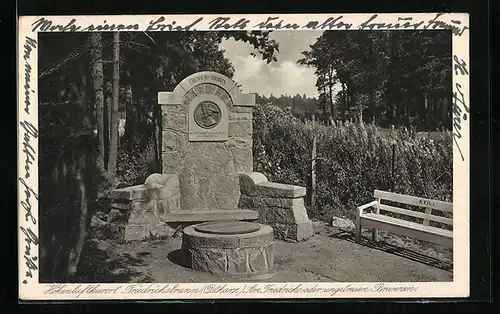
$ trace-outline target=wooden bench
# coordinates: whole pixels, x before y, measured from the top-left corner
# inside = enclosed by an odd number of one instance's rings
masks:
[[[360,243],[361,231],[363,227],[373,229],[372,238],[374,242],[378,241],[378,229],[382,229],[394,233],[441,245],[452,248],[453,246],[453,231],[442,228],[428,225],[432,221],[453,226],[453,219],[440,216],[432,215],[432,210],[437,210],[443,212],[453,212],[453,204],[445,202],[393,193],[379,190],[374,190],[374,196],[375,200],[371,202],[358,207],[356,218],[356,242]],[[411,205],[425,208],[425,212],[416,211],[383,204],[383,200],[403,204]],[[421,223],[410,221],[403,218],[397,218],[391,217],[382,213],[395,213],[403,216],[422,219]]]

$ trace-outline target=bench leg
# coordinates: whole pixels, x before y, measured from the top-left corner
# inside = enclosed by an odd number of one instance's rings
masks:
[[[356,225],[355,235],[355,239],[356,243],[360,243],[361,230],[361,226],[359,224],[357,227]]]
[[[378,229],[373,229],[372,232],[372,238],[373,242],[378,242],[379,238],[378,237]]]
[[[356,243],[360,243],[361,229],[360,213],[361,212],[357,211],[356,220],[355,239]]]

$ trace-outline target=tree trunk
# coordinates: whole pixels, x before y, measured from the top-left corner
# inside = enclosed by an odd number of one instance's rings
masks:
[[[345,83],[342,82],[341,84],[342,90],[343,104],[342,102],[341,109],[341,118],[344,119],[345,119],[345,115],[347,103],[347,99],[346,88]]]
[[[119,103],[119,57],[120,53],[119,40],[119,32],[113,32],[113,69],[112,92],[112,101],[110,131],[109,153],[108,168],[108,173],[113,185],[116,177],[117,149],[118,151],[118,125],[119,119],[118,115]]]
[[[87,231],[88,206],[87,191],[84,174],[86,166],[86,152],[82,152],[79,158],[78,164],[76,168],[76,179],[79,190],[79,209],[80,215],[79,219],[77,240],[75,246],[71,249],[69,257],[68,270],[68,277],[70,278],[76,274],[79,262],[81,255],[85,242]]]
[[[104,121],[105,135],[105,161],[106,169],[108,169],[109,157],[109,152],[111,133],[111,123],[112,101],[112,83],[108,81],[105,84],[105,113],[104,117],[105,117]]]
[[[125,89],[125,114],[126,118],[125,131],[125,142],[128,146],[129,149],[133,139],[133,136],[136,132],[136,126],[137,120],[135,110],[133,106],[132,95],[132,85],[128,82]]]
[[[78,208],[79,212],[76,242],[73,246],[69,248],[69,252],[66,278],[70,278],[76,274],[82,250],[84,246],[87,233],[88,211],[89,187],[87,183],[85,173],[86,175],[88,152],[88,148],[93,140],[92,136],[93,132],[92,114],[90,108],[87,107],[85,90],[86,90],[86,78],[85,74],[82,74],[82,86],[79,91],[77,87],[74,88],[78,98],[78,103],[81,107],[82,111],[82,123],[81,130],[83,131],[80,139],[82,142],[82,151],[78,152],[78,158],[74,161],[75,165],[73,166],[74,176],[78,190]]]
[[[90,35],[90,42],[91,48],[90,52],[91,56],[91,62],[93,85],[95,96],[95,107],[97,120],[98,140],[98,151],[97,166],[104,173],[105,162],[104,164],[105,148],[105,138],[104,115],[104,103],[103,80],[102,38],[100,32],[92,32]]]
[[[333,99],[333,94],[332,90],[333,84],[333,70],[330,70],[328,80],[329,95],[329,99],[331,118],[334,119],[335,119],[335,111]]]

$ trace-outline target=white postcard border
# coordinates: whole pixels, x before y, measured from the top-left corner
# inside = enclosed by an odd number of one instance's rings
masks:
[[[469,94],[469,15],[465,13],[367,14],[314,14],[188,15],[40,16],[23,16],[19,18],[18,29],[18,193],[19,298],[23,300],[54,300],[155,299],[214,299],[335,298],[420,298],[443,297],[467,297],[469,293],[470,270],[469,251],[470,242],[469,227],[469,163],[470,113]],[[324,30],[423,30],[452,29],[452,61],[454,102],[452,112],[453,134],[453,170],[454,222],[453,282],[345,283],[172,283],[159,284],[40,284],[38,274],[38,71],[38,32],[125,31],[177,31],[176,26],[185,31],[206,30],[234,31],[243,30],[277,30],[298,31],[311,29]]]

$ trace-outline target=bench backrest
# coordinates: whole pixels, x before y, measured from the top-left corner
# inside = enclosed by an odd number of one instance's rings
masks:
[[[443,212],[453,212],[453,205],[452,203],[417,197],[400,194],[378,190],[374,190],[374,198],[379,202],[375,207],[377,214],[380,210],[399,214],[423,219],[423,225],[429,225],[430,220],[448,225],[453,225],[453,220],[450,218],[440,216],[432,215],[432,211],[437,210]],[[381,200],[385,200],[409,205],[422,207],[426,209],[425,213],[407,209],[392,206],[381,203]]]

